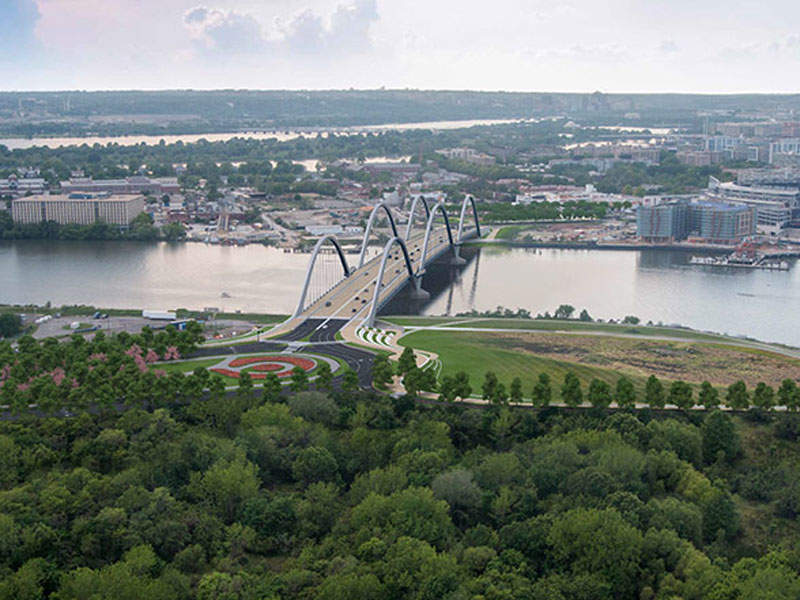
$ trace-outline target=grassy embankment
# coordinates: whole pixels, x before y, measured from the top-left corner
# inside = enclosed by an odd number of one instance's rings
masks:
[[[398,343],[418,349],[432,351],[439,355],[443,365],[442,375],[450,375],[462,370],[469,373],[474,390],[478,390],[486,372],[492,370],[507,387],[515,376],[521,378],[525,394],[529,395],[539,373],[547,372],[557,388],[567,371],[573,371],[586,386],[593,377],[604,380],[613,386],[623,373],[632,380],[639,393],[643,393],[645,379],[652,374],[664,380],[682,380],[695,384],[708,380],[718,386],[725,386],[742,378],[750,388],[761,380],[775,387],[785,378],[800,379],[800,360],[763,350],[702,341],[690,342],[624,338],[620,337],[567,335],[548,332],[480,332],[460,331],[455,327],[450,331],[417,331],[404,336]]]
[[[470,328],[545,331],[596,332],[614,334],[635,335],[721,342],[739,342],[743,340],[722,335],[702,332],[686,328],[588,322],[572,320],[521,319],[513,318],[471,317],[417,317],[392,316],[380,318],[381,320],[405,327],[448,326],[454,328]]]

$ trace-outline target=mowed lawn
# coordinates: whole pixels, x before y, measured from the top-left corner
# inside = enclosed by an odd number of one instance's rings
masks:
[[[476,320],[466,320],[462,323],[452,321],[448,326],[456,329],[461,327],[470,328],[518,329],[548,331],[593,331],[612,334],[619,333],[627,335],[637,335],[723,342],[731,339],[724,336],[704,333],[689,329],[664,327],[654,327],[643,325],[617,324],[584,322],[573,320],[517,319],[489,318],[483,318]]]
[[[163,370],[168,373],[174,372],[185,373],[192,372],[198,367],[209,368],[222,361],[225,357],[216,357],[218,358],[200,359],[169,363],[161,363],[152,366],[154,368]]]
[[[422,330],[408,334],[400,340],[400,344],[438,353],[443,367],[442,374],[453,374],[461,369],[469,374],[473,387],[478,389],[487,371],[492,370],[507,387],[515,376],[522,378],[524,394],[529,394],[539,373],[547,372],[555,384],[560,384],[566,372],[571,370],[585,385],[593,378],[603,379],[613,386],[622,374],[629,377],[641,393],[647,377],[654,374],[667,384],[672,380],[682,380],[696,385],[707,379],[716,386],[724,387],[742,378],[751,390],[758,382],[763,381],[777,388],[784,378],[800,380],[800,361],[773,353],[750,348],[740,348],[723,344],[636,339],[607,336],[582,336],[541,332],[483,332],[461,331],[454,328],[447,331]]]
[[[455,332],[436,331],[418,331],[405,336],[398,342],[402,345],[438,353],[442,363],[442,375],[452,375],[459,371],[465,371],[469,376],[474,395],[480,395],[480,387],[487,371],[494,371],[507,390],[513,378],[519,377],[523,385],[523,396],[529,397],[539,374],[545,372],[550,376],[555,398],[566,373],[571,370],[581,381],[585,388],[593,378],[601,379],[614,386],[621,375],[617,371],[539,356],[531,353],[498,347],[487,342],[485,334],[474,332]],[[639,392],[643,392],[645,378],[628,374]]]

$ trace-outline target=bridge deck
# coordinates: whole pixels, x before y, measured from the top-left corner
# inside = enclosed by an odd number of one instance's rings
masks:
[[[382,252],[365,263],[312,303],[297,317],[287,321],[273,330],[276,334],[285,335],[302,324],[303,334],[299,339],[307,335],[329,319],[344,320],[362,319],[367,316],[374,296],[375,288]],[[409,281],[409,275],[405,265],[403,253],[399,245],[395,245],[387,262],[379,298],[379,305],[383,304]],[[445,226],[432,229],[425,262],[426,265],[449,249],[449,242]],[[413,269],[415,273],[419,266],[424,242],[424,231],[411,236],[406,243]],[[306,331],[307,322],[315,323],[313,327]]]

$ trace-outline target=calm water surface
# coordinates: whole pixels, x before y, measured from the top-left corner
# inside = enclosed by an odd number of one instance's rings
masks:
[[[142,144],[155,145],[163,141],[167,144],[172,144],[180,141],[184,143],[195,143],[202,139],[212,142],[227,141],[236,138],[287,141],[301,137],[312,138],[330,133],[343,134],[355,134],[393,130],[401,131],[423,129],[445,130],[470,127],[480,125],[491,125],[518,122],[518,119],[477,119],[471,120],[400,123],[346,127],[318,128],[300,130],[248,131],[223,133],[144,135],[66,137],[12,138],[0,138],[0,144],[10,149],[23,149],[39,146],[54,148],[77,145],[114,144],[129,146]]]
[[[444,264],[432,267],[422,285],[432,293],[432,299],[421,307],[409,304],[402,294],[386,309],[393,312],[416,311],[433,315],[492,309],[499,305],[511,308],[523,307],[534,313],[552,310],[563,302],[589,311],[592,316],[607,319],[633,314],[645,321],[672,323],[800,346],[800,270],[794,264],[789,272],[701,267],[688,264],[689,255],[683,252],[551,250],[485,248],[464,249],[469,263],[458,271]],[[227,310],[290,313],[295,307],[310,254],[290,254],[263,246],[227,247],[191,243],[76,242],[17,241],[0,243],[0,303],[83,303],[106,307],[167,309],[215,306]]]

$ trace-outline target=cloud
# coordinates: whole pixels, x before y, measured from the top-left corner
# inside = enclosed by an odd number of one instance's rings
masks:
[[[26,54],[36,50],[38,43],[34,35],[34,29],[40,16],[36,2],[32,0],[0,0],[0,62],[19,62]]]
[[[195,40],[208,50],[236,54],[264,51],[268,45],[260,24],[252,15],[240,13],[232,10],[226,11],[198,6],[187,11],[183,17],[184,24],[189,30]]]
[[[628,48],[619,45],[615,43],[603,43],[587,45],[578,43],[567,47],[556,47],[533,51],[533,56],[538,60],[570,61],[593,62],[616,62],[629,59],[630,55]]]
[[[279,24],[271,36],[254,16],[248,13],[197,6],[186,11],[183,16],[183,23],[197,43],[207,52],[223,54],[273,54],[292,57],[300,56],[333,57],[365,52],[371,48],[370,27],[379,17],[375,0],[357,0],[351,4],[339,5],[331,15],[328,23],[321,14],[309,9],[300,11],[285,25]]]
[[[679,47],[673,40],[669,39],[667,40],[663,40],[658,47],[658,51],[663,54],[673,54],[679,51]]]

